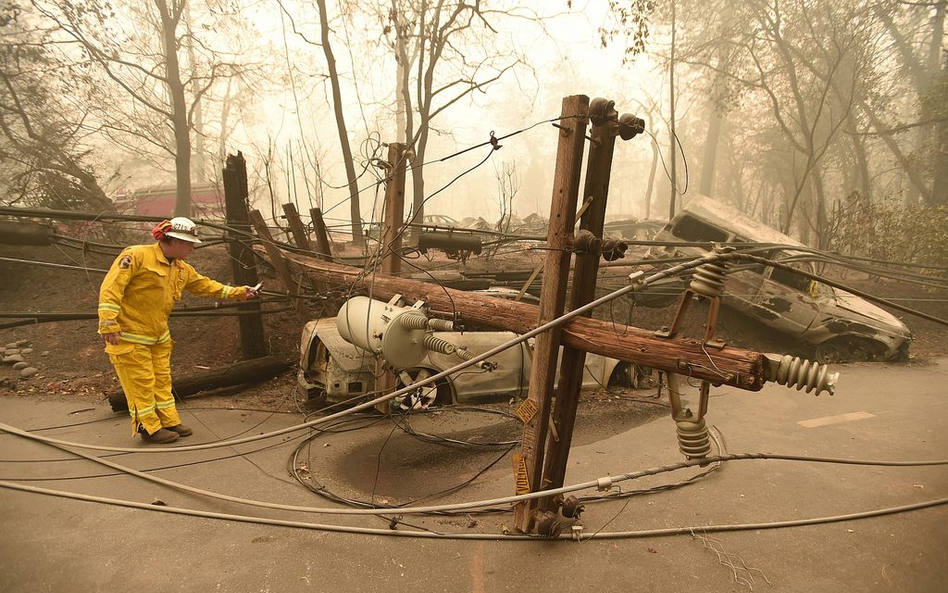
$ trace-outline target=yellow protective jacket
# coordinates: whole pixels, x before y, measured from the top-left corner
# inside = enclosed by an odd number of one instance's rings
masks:
[[[169,263],[157,242],[151,245],[139,245],[126,248],[114,261],[101,285],[98,306],[98,334],[122,332],[121,341],[149,345],[163,343],[170,339],[168,319],[173,306],[181,297],[184,290],[201,296],[234,299],[243,298],[243,290],[214,281],[200,274],[189,264],[179,259]]]

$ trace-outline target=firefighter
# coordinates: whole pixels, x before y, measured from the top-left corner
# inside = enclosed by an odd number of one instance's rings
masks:
[[[159,223],[152,231],[156,243],[127,247],[114,261],[101,285],[98,306],[98,330],[125,394],[132,423],[133,436],[138,433],[148,443],[168,443],[192,434],[192,430],[182,424],[177,413],[171,387],[170,358],[173,345],[168,325],[169,314],[184,290],[202,296],[227,299],[248,299],[256,295],[255,288],[228,286],[205,277],[184,261],[200,241],[196,224],[187,218],[178,217]]]

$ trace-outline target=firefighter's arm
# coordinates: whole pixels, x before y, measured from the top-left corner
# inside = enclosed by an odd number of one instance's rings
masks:
[[[184,288],[188,291],[199,296],[237,300],[245,300],[255,295],[255,293],[251,287],[242,286],[236,287],[221,283],[206,277],[197,272],[191,265],[185,264],[188,275],[188,280]]]
[[[98,306],[98,331],[109,343],[117,343],[122,330],[117,320],[121,310],[126,287],[141,265],[141,257],[130,250],[125,250],[114,261],[100,287]]]

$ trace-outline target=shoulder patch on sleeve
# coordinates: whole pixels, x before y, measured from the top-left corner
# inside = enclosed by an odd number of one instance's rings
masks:
[[[132,259],[131,255],[127,254],[122,256],[120,260],[118,265],[120,269],[127,269],[131,267]]]

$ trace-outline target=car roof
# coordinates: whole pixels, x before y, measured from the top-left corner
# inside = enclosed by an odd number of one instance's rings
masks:
[[[749,241],[806,247],[804,244],[746,215],[734,208],[705,195],[699,194],[690,200],[673,220],[678,221],[685,214],[689,214],[720,228],[730,231]]]

